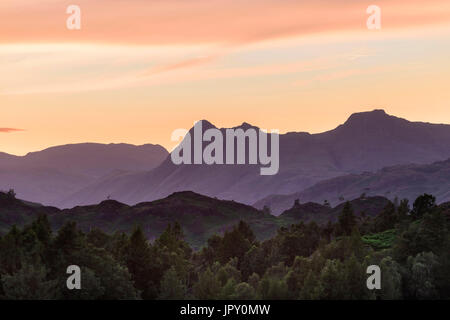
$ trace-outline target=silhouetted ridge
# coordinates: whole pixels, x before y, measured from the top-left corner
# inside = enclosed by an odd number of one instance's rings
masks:
[[[48,205],[58,205],[63,208],[98,203],[108,197],[130,205],[165,198],[174,192],[189,190],[209,196],[252,204],[271,195],[289,195],[303,191],[319,182],[345,175],[377,171],[384,167],[411,163],[426,164],[450,158],[450,126],[409,121],[389,115],[383,110],[377,110],[352,114],[345,123],[334,129],[323,133],[311,134],[298,132],[279,135],[279,172],[273,176],[260,176],[260,165],[240,165],[174,164],[171,157],[162,149],[127,146],[95,146],[96,153],[82,151],[91,149],[91,145],[72,146],[70,155],[60,156],[46,150],[33,157],[21,157],[22,160],[10,160],[5,156],[0,156],[0,189],[14,188],[20,197]],[[321,203],[327,198],[333,206],[337,203],[344,190],[336,190],[322,198],[303,199]],[[287,203],[271,202],[272,213],[280,213],[293,205],[287,198]],[[206,120],[202,120],[202,131],[217,127]],[[450,199],[450,195],[442,193],[435,195],[444,201]],[[236,128],[256,128],[246,121]],[[194,156],[193,150],[198,137],[191,140],[191,160]],[[350,196],[359,196],[363,191],[354,189]],[[202,141],[203,148],[209,145],[210,141]],[[14,168],[8,167],[4,164],[13,162]],[[221,128],[222,134],[227,129]]]
[[[377,109],[372,111],[356,113],[352,114],[342,126],[348,128],[361,128],[363,129],[369,127],[376,126],[380,127],[389,124],[395,123],[399,121],[407,122],[406,120],[395,117],[387,114],[383,109]]]
[[[128,208],[129,206],[118,201],[114,200],[104,200],[104,201],[97,205],[99,209],[103,211],[110,210],[117,210],[125,208]]]
[[[245,131],[249,129],[253,129],[258,130],[259,128],[249,123],[245,122],[244,122],[239,126],[234,127],[231,129],[241,129]]]

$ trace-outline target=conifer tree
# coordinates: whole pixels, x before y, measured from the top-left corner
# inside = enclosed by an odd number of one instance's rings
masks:
[[[342,213],[340,214],[338,218],[339,224],[341,231],[344,235],[350,235],[353,229],[357,224],[355,215],[351,206],[350,202],[347,201],[344,206]]]
[[[185,298],[186,288],[182,281],[178,276],[174,267],[172,267],[166,272],[165,272],[162,278],[160,288],[160,292],[157,299],[166,300],[180,300]]]

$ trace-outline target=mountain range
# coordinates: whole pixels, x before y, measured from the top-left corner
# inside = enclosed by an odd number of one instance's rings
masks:
[[[321,181],[349,174],[358,174],[375,171],[387,166],[412,163],[425,164],[450,158],[450,125],[441,125],[407,121],[387,114],[382,110],[353,114],[345,123],[330,131],[318,134],[311,134],[303,132],[293,132],[280,135],[280,168],[278,174],[271,176],[260,176],[259,165],[192,165],[186,164],[174,165],[169,157],[158,167],[148,172],[129,173],[109,177],[74,194],[63,204],[68,207],[78,204],[86,204],[97,203],[110,195],[113,199],[130,204],[162,198],[174,192],[189,190],[209,196],[238,201],[247,204],[252,204],[261,199],[274,194],[289,194],[304,190]],[[214,126],[207,121],[203,121],[203,131]],[[253,126],[245,123],[239,127],[245,130]]]
[[[408,169],[398,171],[398,181],[408,181],[410,191],[404,193],[392,189],[391,184],[381,183],[377,186],[355,181],[350,191],[345,190],[350,177],[364,177],[370,175],[378,177],[382,168],[397,166],[419,166],[450,159],[450,125],[413,122],[389,115],[383,109],[352,114],[345,123],[332,130],[322,133],[291,132],[279,135],[280,151],[279,173],[272,176],[260,176],[260,165],[206,165],[173,164],[166,150],[159,146],[104,145],[88,144],[57,147],[19,157],[4,154],[0,155],[0,189],[14,188],[20,197],[45,204],[65,208],[81,205],[95,204],[109,198],[131,205],[163,198],[180,191],[191,191],[220,199],[233,200],[246,204],[269,205],[274,213],[278,214],[291,207],[295,197],[301,198],[302,202],[312,200],[321,203],[327,198],[333,205],[340,202],[342,198],[358,197],[366,188],[373,195],[385,195],[388,190],[400,196],[414,197],[421,193],[422,181],[407,178],[413,172]],[[279,205],[270,199],[285,199],[288,204]],[[203,131],[215,126],[203,120]],[[244,122],[238,129],[257,128]],[[442,191],[438,196],[446,200],[446,194]],[[314,199],[313,192],[318,192]]]

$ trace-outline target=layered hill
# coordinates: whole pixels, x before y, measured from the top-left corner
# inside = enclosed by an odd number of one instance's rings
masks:
[[[68,221],[75,221],[83,231],[88,231],[94,228],[99,228],[108,233],[121,232],[131,232],[135,226],[140,225],[150,241],[162,233],[169,223],[179,222],[182,227],[188,242],[195,248],[201,248],[213,234],[221,234],[225,231],[230,229],[241,220],[246,221],[250,226],[259,240],[267,239],[275,235],[277,230],[282,226],[287,226],[294,223],[315,221],[320,224],[336,220],[343,207],[330,208],[316,204],[304,204],[287,211],[279,217],[274,216],[244,204],[233,201],[219,200],[191,192],[177,192],[166,198],[150,202],[140,203],[134,206],[129,206],[114,200],[106,200],[96,205],[82,206],[62,210],[13,198],[4,193],[0,193],[0,235],[8,231],[12,225],[22,226],[28,224],[40,215],[46,214],[53,228],[58,229]],[[357,215],[362,213],[375,214],[382,209],[387,201],[384,197],[365,200],[357,199],[351,202]]]
[[[420,195],[424,193],[433,194],[436,198],[438,203],[450,200],[450,159],[425,165],[414,164],[393,166],[384,168],[373,173],[367,172],[360,174],[352,174],[334,178],[320,182],[302,191],[287,195],[273,195],[261,200],[253,205],[257,208],[270,207],[273,213],[278,214],[291,207],[295,200],[298,199],[303,202],[312,201],[322,203],[326,199],[332,204],[336,204],[347,199],[353,199],[358,197],[364,193],[368,196],[373,195],[382,195],[392,200],[396,198],[402,199],[405,198],[412,202]]]
[[[0,236],[4,234],[15,224],[20,227],[30,223],[40,215],[46,214],[53,228],[58,230],[64,223],[74,220],[85,233],[93,228],[99,228],[107,233],[122,232],[130,233],[136,225],[140,225],[149,240],[157,238],[169,224],[179,222],[189,243],[193,248],[200,249],[213,234],[221,234],[236,225],[241,220],[245,221],[250,225],[258,240],[263,240],[273,237],[279,228],[302,222],[307,223],[314,221],[319,224],[325,224],[329,221],[336,222],[343,209],[344,204],[333,207],[310,202],[302,204],[298,203],[277,217],[268,213],[234,201],[220,200],[191,192],[177,192],[163,199],[130,206],[114,200],[105,200],[98,204],[87,206],[77,206],[71,209],[59,209],[17,199],[0,191]],[[375,216],[383,210],[389,200],[384,197],[373,197],[359,198],[349,201],[356,216]],[[445,203],[440,206],[450,218],[450,204]]]
[[[84,206],[77,206],[71,209],[62,210],[55,208],[11,198],[6,193],[0,193],[0,234],[7,232],[12,225],[23,226],[42,214],[46,214],[52,226],[57,229],[68,221],[76,221],[82,230],[87,231],[96,227],[108,233],[121,232],[131,232],[135,226],[141,225],[148,239],[152,240],[160,235],[169,223],[179,222],[182,226],[188,241],[193,247],[197,248],[205,244],[207,239],[215,233],[219,234],[230,228],[242,220],[247,221],[251,226],[260,240],[273,236],[278,228],[284,224],[282,220],[258,210],[250,206],[231,201],[225,201],[212,198],[191,192],[180,192],[173,194],[166,198],[150,202],[140,203],[134,206],[129,206],[114,200],[105,200],[96,205]]]

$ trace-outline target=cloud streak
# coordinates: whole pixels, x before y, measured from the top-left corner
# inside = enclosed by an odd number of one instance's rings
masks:
[[[144,73],[144,76],[152,75],[165,72],[168,72],[180,69],[189,68],[205,64],[214,60],[216,56],[201,56],[193,58],[184,60],[170,64],[162,65],[153,68],[147,72]]]
[[[20,131],[24,131],[23,129],[11,128],[0,128],[0,133],[8,133]]]
[[[82,8],[82,28],[78,31],[71,31],[66,29],[66,20],[68,16],[65,11],[68,2],[60,0],[42,0],[38,2],[31,2],[27,0],[3,0],[0,6],[0,43],[37,42],[93,42],[156,45],[193,44],[205,43],[238,44],[255,42],[279,38],[345,30],[358,31],[365,31],[367,15],[365,11],[367,6],[359,0],[308,1],[304,0],[251,0],[247,1],[221,0],[153,0],[149,1],[135,0],[78,0],[77,4]],[[382,8],[382,16],[383,28],[404,28],[448,22],[450,11],[450,3],[446,0],[378,0],[377,4]]]

